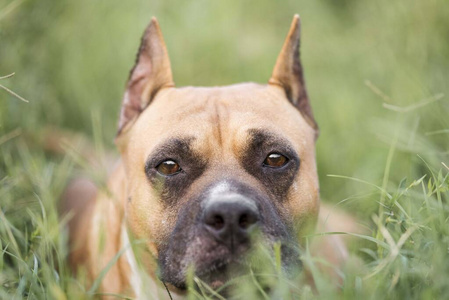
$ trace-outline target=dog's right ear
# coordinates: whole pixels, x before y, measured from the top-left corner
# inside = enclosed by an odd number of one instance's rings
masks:
[[[158,91],[164,88],[174,86],[169,58],[165,43],[157,20],[154,16],[146,29],[142,38],[140,47],[136,59],[135,65],[131,71],[122,103],[119,122],[117,137],[129,129],[140,114],[150,103]]]
[[[278,57],[271,77],[268,83],[270,84],[279,86],[283,88],[289,101],[296,107],[309,124],[315,131],[317,137],[319,132],[318,127],[313,115],[306,89],[304,78],[303,70],[299,55],[300,45],[300,32],[301,28],[299,15],[295,15],[291,24],[289,32],[286,38],[281,51]]]

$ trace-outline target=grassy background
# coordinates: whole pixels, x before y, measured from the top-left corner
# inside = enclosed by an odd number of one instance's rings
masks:
[[[334,297],[438,298],[449,294],[449,238],[448,169],[442,163],[449,165],[449,38],[449,7],[444,0],[314,1],[209,1],[70,0],[0,0],[0,77],[15,72],[13,77],[0,79],[0,84],[11,89],[28,99],[27,104],[0,88],[0,250],[0,297],[62,298],[87,297],[77,279],[70,277],[64,264],[65,238],[54,206],[76,164],[73,155],[55,155],[43,150],[44,129],[52,126],[81,132],[95,140],[96,144],[115,152],[113,142],[124,85],[144,28],[153,15],[158,17],[166,40],[177,85],[224,85],[244,81],[267,82],[294,13],[300,13],[302,20],[302,56],[309,93],[321,133],[317,146],[322,199],[338,205],[358,216],[370,231],[362,243],[354,245],[353,254],[364,258],[364,267],[346,270],[343,293]],[[317,287],[323,298],[333,291],[323,283]],[[301,289],[295,296],[312,297]],[[325,276],[317,272],[316,279],[325,282]]]

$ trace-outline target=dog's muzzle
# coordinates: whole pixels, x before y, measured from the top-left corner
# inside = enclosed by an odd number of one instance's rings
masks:
[[[178,220],[167,242],[161,245],[159,255],[160,276],[162,280],[182,289],[186,289],[186,275],[189,268],[194,267],[195,273],[201,280],[215,288],[225,283],[232,277],[247,273],[254,250],[264,247],[272,252],[274,243],[282,243],[281,254],[284,269],[298,264],[299,256],[297,251],[289,245],[293,241],[288,224],[282,217],[275,204],[266,194],[241,182],[233,181],[222,181],[206,188],[197,197],[193,197],[185,202],[178,214]]]

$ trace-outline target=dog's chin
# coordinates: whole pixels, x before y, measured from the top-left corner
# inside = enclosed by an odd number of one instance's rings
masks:
[[[179,265],[171,264],[161,265],[161,280],[172,285],[180,290],[186,290],[189,265],[193,267],[195,277],[208,286],[223,295],[227,294],[234,284],[239,282],[238,277],[248,275],[254,267],[257,269],[271,266],[259,266],[260,259],[254,251],[254,249],[243,246],[233,253],[231,253],[223,247],[215,248],[215,251],[210,252],[206,251],[207,255],[202,255],[195,257],[194,261],[186,262],[181,263],[185,266],[184,271],[179,272],[180,268]],[[296,276],[297,272],[301,270],[301,262],[296,248],[283,245],[281,249],[283,271],[287,277]]]
[[[196,270],[195,274],[201,281],[209,286],[213,289],[216,290],[221,288],[225,285],[232,279],[245,274],[249,273],[249,267],[245,260],[234,258],[229,258],[227,259],[223,259],[216,262],[209,266],[204,266]]]
[[[223,287],[233,279],[239,276],[249,273],[249,268],[247,263],[243,260],[231,257],[229,258],[220,258],[207,265],[203,264],[199,264],[200,266],[195,269],[195,276],[203,283],[215,290],[220,290],[222,294],[226,293],[226,289]],[[165,278],[163,280],[181,290],[185,290],[187,286],[186,279],[180,280],[170,280],[170,278]]]

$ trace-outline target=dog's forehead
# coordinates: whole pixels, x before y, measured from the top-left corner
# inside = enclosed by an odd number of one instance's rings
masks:
[[[139,117],[133,129],[135,135],[139,137],[139,144],[148,150],[165,140],[175,137],[190,136],[196,138],[200,141],[204,139],[228,139],[232,137],[234,141],[240,141],[243,145],[252,129],[262,129],[283,136],[293,137],[296,141],[301,142],[313,143],[314,137],[314,131],[302,117],[300,112],[292,106],[286,97],[284,90],[276,86],[251,83],[246,83],[222,87],[196,87],[168,88],[160,91],[152,102]],[[147,143],[140,140],[144,135],[147,139]]]
[[[193,87],[171,88],[161,92],[154,101],[153,105],[157,103],[162,103],[169,106],[172,110],[165,112],[179,114],[186,118],[195,117],[194,112],[212,114],[216,113],[220,114],[223,111],[217,111],[213,109],[218,106],[226,107],[235,112],[241,112],[257,114],[258,113],[267,114],[267,111],[276,106],[280,106],[288,104],[283,90],[275,86],[264,85],[252,83],[243,83],[228,86],[212,87]]]

